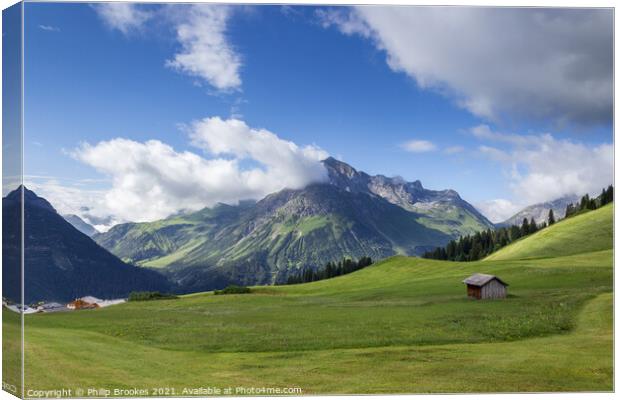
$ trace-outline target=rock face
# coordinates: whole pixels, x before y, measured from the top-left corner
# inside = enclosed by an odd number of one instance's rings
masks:
[[[272,194],[257,202],[246,202],[235,206],[220,204],[194,213],[179,215],[155,222],[122,224],[94,237],[97,242],[124,260],[145,266],[159,268],[186,292],[219,288],[231,283],[242,284],[262,284],[283,281],[290,273],[302,268],[317,268],[346,256],[356,258],[363,256],[379,259],[398,254],[416,255],[440,245],[459,235],[492,227],[491,223],[453,191],[433,191],[424,189],[420,182],[405,183],[402,179],[370,176],[334,159],[324,161],[330,181],[310,185],[300,190],[285,190]]]
[[[457,192],[453,190],[444,190],[438,191],[425,189],[420,181],[408,182],[400,178],[389,178],[382,175],[371,176],[363,172],[359,172],[347,164],[330,157],[324,161],[328,174],[330,183],[348,191],[366,193],[380,197],[407,210],[421,215],[420,222],[455,237],[476,232],[494,227],[492,223],[470,204],[460,198]]]
[[[55,211],[49,202],[24,187],[24,243],[25,247],[24,268],[24,295],[26,303],[43,300],[64,302],[86,295],[108,298],[126,297],[132,290],[157,290],[166,291],[171,289],[170,283],[161,274],[124,263],[115,256],[95,243],[91,238],[77,230]],[[21,212],[21,188],[8,194],[3,200],[3,261],[6,265],[3,269],[3,296],[15,301],[20,301],[21,278],[20,274]]]
[[[85,234],[90,237],[94,236],[98,232],[94,227],[86,222],[78,216],[73,214],[63,215],[63,218],[73,226],[81,232]]]
[[[520,226],[524,218],[528,218],[528,222],[532,217],[539,224],[547,220],[549,211],[551,208],[553,210],[556,221],[564,218],[567,204],[573,204],[579,201],[580,197],[576,195],[563,197],[549,202],[540,203],[528,206],[503,222],[496,224],[496,226],[501,227],[515,225]]]

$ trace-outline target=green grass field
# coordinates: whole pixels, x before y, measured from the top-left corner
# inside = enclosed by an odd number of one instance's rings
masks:
[[[130,303],[99,310],[25,316],[25,389],[88,388],[174,388],[166,394],[183,395],[183,388],[210,387],[233,387],[301,388],[304,394],[367,393],[574,391],[609,391],[613,389],[612,317],[613,209],[611,205],[559,223],[507,247],[480,262],[462,263],[395,257],[349,275],[310,284],[255,288],[252,294],[215,296],[211,293],[192,294],[176,300]],[[462,279],[475,272],[496,274],[510,284],[508,299],[480,301],[467,299]],[[19,333],[18,315],[4,311],[5,332]],[[5,334],[5,346],[17,346],[13,341]],[[5,368],[5,380],[11,379],[11,372]]]
[[[535,258],[545,258],[569,255],[608,249],[613,248],[613,208],[611,204],[593,212],[581,214],[558,223],[559,229],[544,229],[531,236],[516,242],[490,255],[486,260],[501,260]]]

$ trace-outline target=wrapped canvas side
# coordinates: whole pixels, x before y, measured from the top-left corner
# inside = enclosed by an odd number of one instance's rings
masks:
[[[2,223],[2,294],[3,298],[2,317],[3,350],[2,355],[2,382],[3,390],[23,398],[23,315],[26,310],[23,294],[23,209],[23,125],[22,89],[23,77],[22,59],[23,45],[23,4],[19,3],[4,10],[2,15],[3,21],[3,65],[2,74],[3,86],[2,97],[3,101],[2,146],[2,182],[3,200]]]

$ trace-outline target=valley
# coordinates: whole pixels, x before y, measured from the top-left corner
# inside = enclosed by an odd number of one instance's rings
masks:
[[[256,286],[251,294],[215,296],[210,292],[190,294],[175,300],[128,303],[99,310],[59,314],[26,315],[26,388],[44,389],[64,385],[78,387],[171,387],[179,393],[184,387],[300,387],[304,394],[517,391],[612,391],[612,323],[613,255],[612,244],[613,204],[608,206],[570,218],[503,248],[489,258],[476,262],[449,262],[397,256],[345,276],[307,284],[284,286]],[[510,284],[506,300],[468,300],[462,280],[476,271],[497,275]],[[4,312],[3,316],[6,329],[19,329],[17,315]],[[589,241],[588,246],[561,245]]]
[[[24,187],[22,204],[22,189],[15,190],[2,199],[3,215],[3,296],[16,303],[21,301],[21,235],[23,222],[24,244],[24,260],[23,297],[26,305],[40,301],[59,301],[64,303],[88,295],[110,299],[127,296],[132,290],[154,290],[169,291],[172,287],[166,278],[155,272],[124,263],[112,254],[99,246],[89,237],[72,226],[59,214],[49,202]],[[23,204],[24,220],[21,219],[21,208]]]
[[[93,237],[96,242],[126,262],[157,269],[171,279],[185,293],[222,288],[230,283],[247,285],[280,283],[303,268],[317,268],[346,256],[356,259],[365,255],[377,260],[396,255],[420,255],[455,238],[493,227],[492,223],[452,190],[437,191],[425,189],[419,181],[407,182],[399,178],[388,178],[381,175],[371,176],[333,158],[322,161],[328,176],[328,182],[311,184],[300,190],[284,189],[256,202],[246,201],[236,205],[219,204],[196,212],[176,215],[160,221],[117,225],[107,232]]]
[[[3,9],[2,306],[3,390],[20,398],[155,398],[259,396],[470,394],[615,392],[614,291],[615,79],[615,10],[610,6],[490,6],[398,4],[319,4],[191,2],[24,2]]]

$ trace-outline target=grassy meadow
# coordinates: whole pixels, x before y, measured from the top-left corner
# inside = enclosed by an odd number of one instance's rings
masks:
[[[182,388],[213,387],[299,387],[303,394],[370,393],[580,391],[609,391],[613,389],[612,280],[613,268],[613,209],[610,205],[558,223],[508,246],[479,262],[448,262],[396,256],[357,272],[329,280],[299,285],[254,288],[251,294],[216,296],[211,293],[196,293],[179,299],[128,303],[103,309],[25,316],[25,389],[90,388],[170,388],[169,395],[183,395]],[[495,274],[510,284],[505,300],[468,300],[462,280],[475,272]],[[19,316],[3,311],[5,330],[19,332]],[[18,345],[5,339],[4,347]]]

